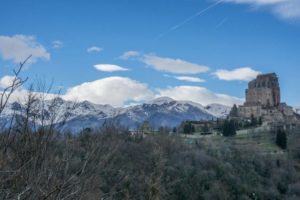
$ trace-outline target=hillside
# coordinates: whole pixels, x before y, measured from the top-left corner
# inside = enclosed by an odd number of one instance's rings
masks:
[[[234,137],[211,136],[194,139],[179,137],[175,135],[169,136],[162,134],[151,134],[146,137],[134,136],[123,130],[113,126],[107,126],[92,132],[85,132],[79,135],[57,135],[47,130],[33,134],[13,132],[7,138],[7,134],[0,134],[0,141],[4,141],[0,146],[0,160],[2,172],[0,182],[0,199],[17,199],[18,195],[34,199],[54,199],[58,196],[62,199],[94,199],[101,198],[106,199],[152,199],[189,199],[193,200],[202,199],[206,200],[215,199],[300,199],[300,185],[299,151],[295,151],[299,146],[299,134],[289,135],[289,151],[283,151],[273,144],[274,135],[263,133],[259,135],[238,135]],[[12,141],[11,145],[4,145]],[[40,137],[41,132],[44,137]],[[72,198],[68,198],[71,193]]]

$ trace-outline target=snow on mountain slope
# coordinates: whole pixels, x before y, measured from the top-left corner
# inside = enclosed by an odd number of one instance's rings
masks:
[[[196,103],[188,101],[176,101],[167,97],[161,97],[142,104],[125,108],[115,108],[109,105],[99,105],[84,101],[79,103],[75,103],[70,101],[66,101],[60,98],[56,98],[55,100],[42,102],[36,102],[36,111],[39,117],[43,119],[45,124],[49,124],[52,122],[59,124],[66,120],[65,127],[74,131],[78,131],[84,128],[91,128],[101,126],[106,121],[112,121],[130,128],[136,128],[142,124],[146,119],[153,127],[166,126],[171,127],[178,126],[182,121],[191,120],[211,120],[220,117],[224,117],[229,113],[230,109],[229,107],[217,104],[209,105],[205,107]],[[9,104],[0,117],[0,122],[6,121],[15,114],[24,115],[25,111],[25,106],[15,102],[16,103]]]
[[[179,125],[182,121],[189,120],[208,120],[215,119],[215,116],[198,105],[196,106],[186,102],[176,101],[169,98],[167,99],[163,99],[159,98],[161,99],[151,101],[146,103],[128,108],[115,117],[114,119],[122,124],[127,125],[133,128],[139,124],[143,123],[145,120],[149,121],[152,126],[156,127],[163,126],[167,126],[171,127]]]
[[[211,113],[215,116],[220,118],[224,118],[225,117],[230,113],[231,107],[219,104],[210,104],[205,107],[205,109]]]
[[[116,109],[109,105],[99,105],[91,103],[92,102],[84,101],[79,103],[68,101],[66,101],[60,98],[57,98],[53,100],[46,100],[43,102],[38,101],[38,100],[34,102],[32,106],[37,112],[41,112],[43,110],[47,112],[54,112],[58,116],[65,114],[67,112],[71,112],[72,116],[85,115],[91,114],[94,115],[101,113],[104,115],[110,116],[114,114],[116,110]],[[26,109],[26,105],[25,105],[15,102],[11,104],[8,104],[6,108],[4,110],[3,115],[10,115],[16,112],[21,113]]]
[[[294,110],[296,113],[300,115],[300,107],[295,107]]]

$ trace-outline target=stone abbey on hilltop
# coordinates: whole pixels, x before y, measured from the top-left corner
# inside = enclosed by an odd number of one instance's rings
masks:
[[[281,103],[280,88],[279,81],[277,76],[274,72],[269,74],[265,74],[259,75],[254,80],[250,81],[246,90],[246,102],[242,105],[237,108],[235,105],[231,112],[231,117],[236,117],[242,119],[249,119],[254,118],[262,120],[264,124],[269,125],[283,125],[287,127],[292,127],[298,125],[299,121],[295,115],[292,107],[289,106],[285,103]]]
[[[270,74],[258,75],[256,79],[252,81],[248,84],[248,89],[246,89],[246,99],[245,106],[253,106],[260,105],[264,107],[271,107],[278,106],[280,103],[280,90],[278,78],[276,74],[274,73]]]

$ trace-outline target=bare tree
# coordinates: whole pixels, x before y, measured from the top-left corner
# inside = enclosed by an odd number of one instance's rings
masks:
[[[18,68],[15,70],[13,70],[14,76],[14,78],[12,82],[8,87],[4,88],[4,89],[0,94],[0,114],[2,113],[9,100],[11,96],[15,91],[15,90],[23,85],[28,79],[29,78],[22,79],[20,76],[21,71],[25,65],[31,57],[31,55],[24,60],[24,61],[20,63]]]

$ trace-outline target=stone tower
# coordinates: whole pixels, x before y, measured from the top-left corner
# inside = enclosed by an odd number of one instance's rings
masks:
[[[255,106],[259,105],[263,107],[278,107],[281,101],[280,96],[280,90],[278,78],[276,74],[275,73],[271,73],[269,74],[258,75],[257,78],[252,81],[248,83],[248,89],[246,89],[246,101],[244,105],[247,106]]]
[[[279,81],[277,75],[274,73],[265,74],[259,75],[254,80],[250,81],[246,90],[246,102],[238,107],[234,106],[231,111],[230,117],[237,118],[243,120],[249,120],[253,118],[257,119],[262,120],[263,124],[271,127],[275,127],[279,126],[283,127],[287,129],[298,127],[300,128],[300,121],[295,115],[292,107],[287,105],[286,103],[281,102]]]

